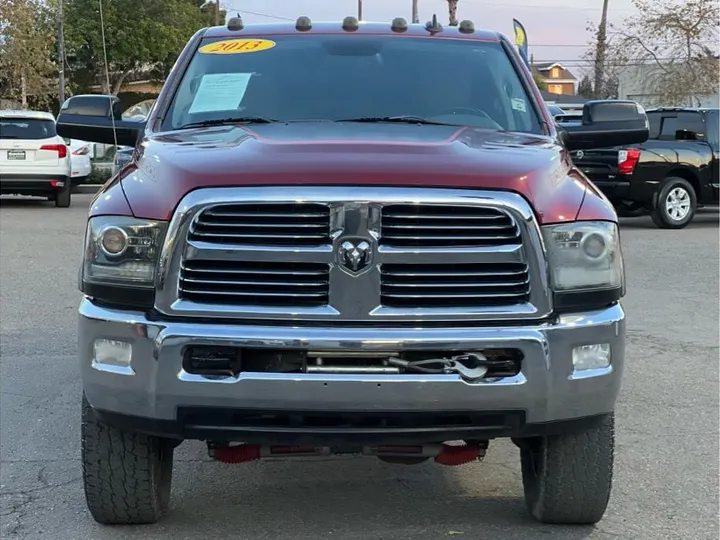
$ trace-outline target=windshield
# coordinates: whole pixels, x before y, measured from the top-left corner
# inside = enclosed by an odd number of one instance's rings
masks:
[[[10,139],[39,140],[52,138],[56,136],[55,124],[52,120],[46,119],[25,118],[15,117],[0,117],[0,139]]]
[[[537,114],[507,54],[500,43],[432,38],[415,38],[396,36],[304,36],[274,36],[270,39],[216,39],[203,41],[184,75],[164,121],[163,129],[178,129],[188,125],[228,118],[258,118],[281,121],[330,121],[407,116],[426,119],[432,122],[471,126],[496,130],[542,133]]]

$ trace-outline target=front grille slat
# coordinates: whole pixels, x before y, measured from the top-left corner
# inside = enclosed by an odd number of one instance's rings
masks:
[[[295,263],[201,260],[193,259],[184,261],[180,275],[180,298],[199,303],[247,306],[298,306],[309,307],[327,305],[329,297],[329,268],[328,264],[312,263]]]
[[[202,211],[193,221],[190,228],[188,239],[207,243],[264,246],[292,246],[297,247],[326,245],[330,243],[330,212],[327,204],[309,203],[257,203],[249,204],[231,203],[211,206]]]
[[[447,265],[446,264],[384,264],[381,268],[381,301],[383,306],[399,308],[479,308],[503,305],[514,305],[527,302],[529,298],[530,286],[528,267],[523,263],[470,263]]]
[[[492,207],[443,205],[435,204],[393,204],[382,207],[381,245],[391,247],[415,247],[419,248],[454,247],[477,247],[521,244],[520,230],[512,217],[501,209]]]

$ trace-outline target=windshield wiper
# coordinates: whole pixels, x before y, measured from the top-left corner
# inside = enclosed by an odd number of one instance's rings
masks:
[[[434,121],[423,117],[408,115],[401,116],[370,117],[349,118],[337,120],[337,122],[360,122],[371,123],[392,122],[403,123],[418,124],[441,125],[455,125],[442,122]]]
[[[219,119],[210,119],[186,124],[181,126],[179,129],[183,129],[197,127],[216,126],[237,123],[274,123],[279,121],[257,116],[239,116],[237,117],[231,117]]]

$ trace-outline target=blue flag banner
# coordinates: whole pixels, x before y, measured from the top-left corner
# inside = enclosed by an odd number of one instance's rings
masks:
[[[513,18],[513,23],[515,38],[515,43],[526,65],[530,67],[528,56],[528,50],[527,35],[524,26],[517,20]]]

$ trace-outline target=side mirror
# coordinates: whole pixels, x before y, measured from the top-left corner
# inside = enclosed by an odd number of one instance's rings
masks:
[[[637,144],[647,141],[649,136],[649,126],[647,117],[643,108],[637,103],[633,101],[617,100],[596,100],[585,103],[580,121],[567,123],[559,122],[560,136],[566,147],[571,151],[575,150],[600,148]]]
[[[135,146],[145,127],[145,121],[131,121],[122,119],[120,111],[120,101],[116,96],[106,95],[78,95],[70,98],[64,102],[59,112],[56,124],[57,133],[62,137],[104,144],[127,146]]]

